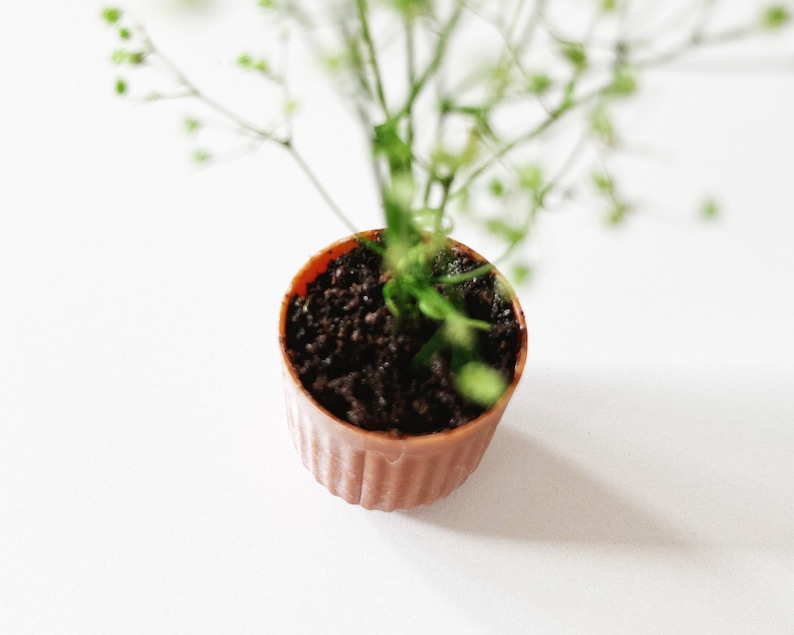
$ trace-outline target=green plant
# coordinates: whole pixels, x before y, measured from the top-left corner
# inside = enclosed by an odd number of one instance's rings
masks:
[[[506,257],[529,237],[539,212],[567,199],[584,181],[602,199],[606,221],[618,225],[635,211],[609,168],[609,156],[621,151],[623,139],[614,116],[615,109],[638,91],[645,70],[670,62],[691,51],[781,29],[790,22],[791,12],[785,4],[757,7],[747,23],[715,30],[710,24],[720,0],[685,2],[680,13],[648,34],[631,32],[628,18],[637,3],[626,0],[595,0],[588,4],[554,0],[259,0],[265,25],[289,46],[293,37],[316,54],[353,109],[369,140],[372,166],[385,218],[386,303],[404,329],[420,314],[439,322],[439,329],[419,356],[428,359],[440,348],[452,347],[465,362],[458,368],[460,391],[487,406],[504,391],[504,380],[477,359],[475,333],[489,325],[469,318],[456,304],[454,286],[481,272],[433,277],[432,266],[458,216],[478,224],[504,242]],[[239,69],[263,78],[276,88],[270,122],[253,123],[191,82],[140,26],[121,10],[108,7],[102,15],[117,32],[121,47],[112,54],[113,62],[127,69],[155,66],[173,82],[171,90],[145,95],[151,101],[176,98],[195,101],[222,119],[245,144],[278,146],[290,155],[341,221],[354,233],[357,229],[325,189],[294,142],[292,123],[296,104],[288,88],[286,68],[268,58],[243,51],[236,60]],[[542,140],[561,129],[569,130],[554,161],[544,159],[536,150]],[[558,23],[555,8],[573,8],[586,19],[579,26]],[[212,123],[194,115],[185,119],[185,131],[197,136]],[[512,270],[515,281],[526,277],[531,270],[519,261]],[[127,96],[132,90],[126,77],[116,80],[116,92]],[[200,163],[212,162],[212,153],[198,147],[193,158]],[[703,217],[713,217],[719,207],[710,199],[702,207]],[[580,161],[589,151],[595,167],[583,173]],[[471,55],[472,42],[476,42],[477,58]]]

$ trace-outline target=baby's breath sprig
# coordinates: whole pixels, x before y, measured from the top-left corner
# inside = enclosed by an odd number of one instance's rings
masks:
[[[667,4],[620,0],[599,0],[589,5],[558,0],[261,0],[256,2],[276,31],[303,34],[302,43],[320,59],[369,138],[372,170],[381,201],[386,231],[384,296],[398,323],[407,328],[420,315],[440,324],[420,356],[428,358],[443,348],[452,348],[454,359],[466,360],[457,370],[460,391],[473,400],[489,406],[504,390],[504,379],[478,359],[476,340],[485,324],[469,319],[453,300],[461,275],[438,277],[431,269],[458,217],[478,224],[503,243],[516,280],[529,278],[533,267],[517,258],[518,247],[531,238],[539,214],[587,191],[599,197],[606,223],[619,226],[641,209],[616,179],[613,161],[627,149],[629,135],[620,126],[619,112],[642,88],[643,76],[694,51],[784,30],[792,24],[792,2],[760,3],[750,20],[730,26],[716,26],[713,17],[722,0],[695,0],[663,13]],[[228,128],[250,148],[270,143],[287,152],[343,224],[353,232],[356,228],[315,174],[304,155],[296,149],[292,128],[296,103],[289,90],[288,72],[266,57],[246,51],[237,56],[236,67],[281,89],[281,100],[271,104],[271,121],[265,125],[252,121],[193,82],[155,44],[145,29],[118,8],[105,8],[101,15],[117,36],[119,45],[110,58],[123,72],[115,81],[115,93],[128,97],[138,93],[129,78],[143,67],[156,67],[175,88],[147,94],[149,101],[176,99],[199,103],[218,120],[192,115],[184,119],[184,131],[195,140],[210,126]],[[702,218],[715,218],[721,208],[711,196],[699,207]],[[193,157],[199,164],[214,161],[215,153],[197,146]],[[572,9],[587,18],[575,26],[559,17]]]

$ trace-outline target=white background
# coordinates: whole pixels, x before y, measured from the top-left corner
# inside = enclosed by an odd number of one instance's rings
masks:
[[[346,233],[283,155],[271,151],[201,171],[190,166],[180,128],[180,107],[134,106],[111,95],[115,71],[105,61],[114,44],[98,18],[98,4],[4,2],[0,18],[0,633],[560,633],[794,633],[794,143],[794,72],[708,74],[684,65],[647,77],[644,96],[628,116],[639,141],[660,149],[662,161],[639,162],[624,175],[651,205],[623,228],[608,231],[592,208],[572,205],[541,223],[536,280],[520,292],[529,322],[531,353],[525,377],[479,470],[444,502],[410,513],[367,512],[332,497],[302,468],[286,432],[276,337],[277,308],[289,279],[307,256]],[[151,0],[136,5],[178,54],[181,46],[223,71],[240,1],[199,17]],[[308,135],[303,138],[332,189],[362,228],[380,225],[369,183],[361,180],[361,144]],[[728,203],[718,224],[699,223],[690,202],[714,190]],[[742,55],[793,54],[792,33]],[[324,123],[346,121],[329,103]]]

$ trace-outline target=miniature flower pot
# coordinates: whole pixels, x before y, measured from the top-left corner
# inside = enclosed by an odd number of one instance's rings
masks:
[[[332,493],[353,504],[359,504],[366,508],[388,511],[411,508],[431,503],[446,496],[461,484],[478,465],[489,443],[521,376],[527,355],[526,325],[520,305],[514,295],[511,304],[520,330],[520,334],[513,379],[507,390],[494,406],[475,419],[457,428],[433,434],[398,437],[382,432],[367,431],[336,417],[317,403],[302,384],[294,370],[286,349],[286,330],[288,306],[293,295],[305,296],[308,284],[327,269],[329,261],[359,246],[356,237],[351,236],[332,245],[311,258],[294,278],[282,304],[280,316],[280,340],[284,366],[287,420],[294,444],[306,468]],[[466,247],[462,247],[476,258],[484,260]],[[375,231],[366,235],[374,238]]]

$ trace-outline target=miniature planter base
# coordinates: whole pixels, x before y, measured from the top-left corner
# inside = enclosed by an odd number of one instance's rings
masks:
[[[359,245],[356,237],[350,237],[332,245],[312,258],[295,277],[282,305],[280,324],[281,347],[284,363],[285,391],[288,423],[295,446],[304,464],[319,482],[331,492],[350,503],[387,511],[412,508],[431,503],[446,496],[463,483],[480,462],[519,380],[526,360],[526,327],[522,311],[516,299],[512,299],[514,313],[520,329],[519,346],[513,380],[505,393],[494,406],[475,419],[457,428],[433,434],[397,437],[385,432],[367,431],[338,418],[317,404],[298,378],[286,351],[285,340],[287,308],[294,294],[305,295],[308,284],[327,268],[328,262]]]

